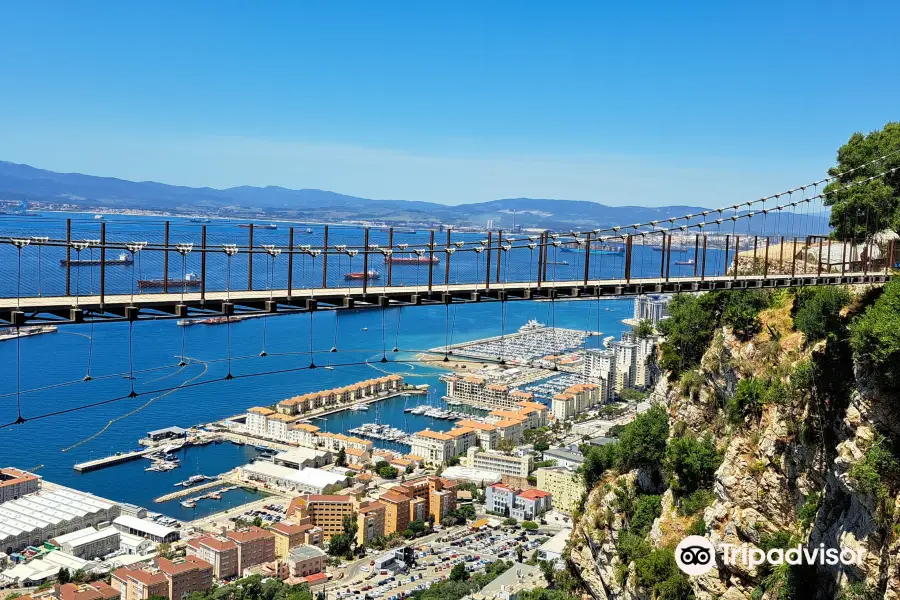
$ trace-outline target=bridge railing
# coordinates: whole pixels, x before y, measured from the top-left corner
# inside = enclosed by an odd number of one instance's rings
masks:
[[[237,291],[297,291],[323,288],[351,292],[370,291],[409,286],[423,291],[438,290],[452,284],[467,284],[483,290],[504,283],[522,283],[663,280],[701,280],[713,277],[740,277],[779,274],[791,275],[880,271],[896,263],[893,241],[881,246],[870,241],[843,241],[820,236],[744,235],[718,230],[693,231],[685,229],[606,233],[490,232],[301,224],[255,225],[230,221],[197,223],[181,219],[162,222],[137,219],[82,219],[51,217],[0,220],[0,298],[78,296]]]

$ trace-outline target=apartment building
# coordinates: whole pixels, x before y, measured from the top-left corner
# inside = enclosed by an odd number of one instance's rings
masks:
[[[389,375],[382,377],[368,380],[347,386],[318,392],[313,392],[283,400],[276,405],[278,413],[289,415],[299,415],[325,407],[359,401],[402,390],[404,386],[403,378],[398,375]]]
[[[139,567],[135,566],[119,568],[111,573],[111,587],[118,592],[122,600],[147,600],[153,596],[160,596],[175,600],[183,600],[192,593],[208,591],[212,587],[213,573],[213,565],[194,556],[188,556],[183,559],[171,560],[163,558],[156,558],[153,564]]]
[[[325,572],[327,556],[325,552],[316,546],[303,545],[292,548],[287,558],[290,576],[296,578],[305,577],[319,573]]]
[[[470,448],[467,453],[466,460],[466,466],[487,471],[518,477],[527,477],[533,467],[533,457],[529,454],[523,456],[509,455],[503,452],[478,448]]]
[[[527,429],[528,417],[521,414],[516,410],[500,409],[495,409],[488,414],[487,419],[497,428],[500,438],[504,440],[509,440],[517,444],[521,442],[525,429]]]
[[[103,581],[97,581],[90,583],[68,583],[58,586],[56,593],[57,600],[115,600],[120,597],[119,592]],[[19,598],[27,598],[27,596]]]
[[[218,580],[239,575],[238,547],[236,543],[230,540],[207,535],[189,540],[186,544],[186,555],[194,556],[212,565],[213,569],[213,577]]]
[[[379,495],[379,501],[385,506],[384,529],[384,534],[389,535],[393,533],[401,533],[407,529],[410,521],[410,498],[406,496],[393,491],[389,491]]]
[[[553,396],[551,400],[551,404],[553,415],[557,420],[566,420],[600,403],[601,389],[599,385],[591,383],[584,383],[570,386],[563,392]]]
[[[15,500],[22,496],[38,491],[41,485],[41,481],[39,477],[31,473],[10,467],[5,468],[0,468],[0,504],[11,500]]]
[[[495,425],[469,419],[464,419],[456,422],[456,426],[472,430],[478,446],[485,449],[495,449],[500,439],[500,433]]]
[[[275,554],[277,558],[282,559],[287,558],[292,548],[305,544],[306,534],[309,528],[307,527],[286,521],[283,521],[273,524],[269,527],[269,531],[275,536]]]
[[[228,531],[225,536],[237,545],[238,574],[242,575],[245,569],[263,563],[275,561],[275,535],[271,532],[254,526],[245,530],[237,531]]]
[[[213,579],[213,568],[211,564],[196,557],[188,556],[183,559],[169,560],[161,557],[156,559],[157,566],[167,579],[169,592],[165,595],[172,600],[183,600],[195,592],[205,592],[211,588]]]
[[[583,480],[574,469],[563,467],[546,467],[535,470],[537,489],[547,492],[552,495],[554,506],[559,510],[571,514],[578,506],[587,491]]]
[[[386,509],[385,505],[378,501],[366,502],[361,505],[357,514],[357,544],[361,546],[385,535],[385,517]]]
[[[635,342],[621,341],[610,343],[610,346],[615,356],[615,361],[614,382],[613,386],[616,394],[620,393],[623,389],[635,387],[635,381],[638,357],[638,346]]]
[[[371,453],[373,448],[373,443],[370,441],[338,433],[334,433],[320,432],[317,436],[317,443],[326,449],[336,452],[343,448],[345,449],[353,449]]]
[[[352,517],[355,509],[355,502],[353,497],[346,495],[305,495],[293,499],[289,506],[287,513],[295,522],[308,518],[312,524],[321,529],[324,542],[330,540],[332,536],[343,533],[343,525],[344,517]]]
[[[118,592],[122,600],[147,600],[152,596],[169,597],[169,582],[166,576],[159,570],[151,566],[134,567],[123,567],[115,570],[111,573],[110,586]]]
[[[450,480],[434,476],[426,476],[407,481],[394,487],[389,491],[405,496],[410,499],[410,520],[425,520],[429,516],[433,517],[435,523],[440,523],[448,514],[456,509],[456,484]]]
[[[275,411],[265,407],[253,407],[248,410],[246,422],[246,429],[251,435],[265,437],[268,435],[268,423],[269,417],[275,414]]]
[[[428,429],[418,432],[413,435],[411,439],[411,452],[416,455],[422,457],[425,464],[432,465],[438,465],[448,460],[455,455],[455,440],[445,433],[433,431]]]
[[[672,297],[669,295],[640,295],[635,298],[633,318],[636,321],[648,320],[655,326],[662,320],[669,316],[669,306]]]
[[[538,489],[527,490],[523,491],[501,483],[497,483],[485,488],[485,505],[487,510],[512,517],[521,520],[533,520],[551,508],[551,494]]]
[[[287,440],[300,446],[306,448],[316,448],[318,445],[318,435],[320,428],[311,424],[296,422],[289,427],[288,437]]]

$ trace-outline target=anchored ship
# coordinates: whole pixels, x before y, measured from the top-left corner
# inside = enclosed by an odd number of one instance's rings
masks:
[[[430,258],[427,256],[405,257],[391,256],[384,256],[384,262],[394,265],[405,265],[436,264],[440,262],[440,259],[437,255]]]
[[[154,279],[138,280],[138,288],[147,289],[168,287],[179,288],[199,288],[202,284],[202,279],[192,273],[188,273],[184,279]]]
[[[345,280],[361,280],[365,279],[372,280],[378,280],[381,276],[379,272],[374,270],[370,270],[366,272],[354,272],[346,273],[344,277]]]
[[[98,258],[80,259],[71,259],[73,260],[60,259],[60,265],[64,267],[68,265],[73,267],[84,266],[97,266],[103,264],[108,266],[119,265],[123,265],[128,266],[134,263],[132,256],[126,253],[122,253],[116,258],[105,259],[105,261]]]

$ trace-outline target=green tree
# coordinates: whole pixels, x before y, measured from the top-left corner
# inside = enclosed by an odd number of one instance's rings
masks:
[[[347,461],[345,448],[341,447],[338,452],[336,458],[336,465],[342,467],[347,466]]]
[[[257,527],[262,527],[263,523],[262,519],[260,516],[256,516],[253,520],[253,525]]]
[[[536,522],[527,520],[522,522],[522,528],[528,530],[536,530],[540,527],[539,526]]]
[[[634,334],[636,338],[641,339],[645,338],[650,337],[655,333],[654,327],[652,323],[649,319],[641,319],[638,323],[634,328]]]
[[[722,457],[716,449],[715,442],[711,434],[707,434],[698,439],[693,435],[688,433],[681,437],[675,437],[670,440],[666,449],[664,464],[664,468],[667,473],[670,486],[677,496],[685,496],[700,488],[711,487],[715,472],[721,462]]]
[[[831,206],[830,221],[836,237],[843,240],[849,239],[860,241],[877,231],[887,227],[900,232],[900,169],[868,182],[862,181],[900,166],[900,154],[894,154],[887,159],[869,166],[864,165],[880,157],[900,150],[900,122],[889,122],[880,130],[868,134],[854,133],[846,143],[837,151],[837,165],[828,171],[832,178],[847,173],[825,187],[825,204]],[[852,182],[860,182],[849,189],[840,189]]]
[[[465,567],[465,563],[457,563],[451,571],[450,576],[450,580],[457,581],[465,581],[469,579],[469,574]]]
[[[534,445],[534,449],[539,452],[547,451],[550,447],[548,442],[542,439],[535,442]]]
[[[516,545],[516,550],[517,562],[521,563],[523,562],[524,552],[523,548],[520,543]]]
[[[505,439],[500,440],[497,446],[497,449],[504,452],[513,452],[516,448],[516,444],[512,440],[508,438],[503,438]]]
[[[332,536],[329,542],[327,550],[328,554],[335,556],[343,556],[348,554],[351,549],[351,538],[345,534],[338,534],[333,536]]]
[[[344,515],[342,522],[342,527],[344,534],[348,536],[351,540],[355,538],[358,528],[357,521],[354,515]]]
[[[895,392],[900,391],[900,352],[900,279],[895,279],[885,284],[883,294],[859,317],[851,325],[851,345],[856,362],[861,366],[864,373],[871,377],[884,391]]]
[[[659,466],[664,456],[669,429],[668,424],[668,416],[662,406],[653,406],[647,411],[637,416],[635,420],[628,424],[620,436],[618,444],[619,448],[618,455],[621,467],[628,469],[637,468],[654,468]]]
[[[793,319],[796,328],[805,334],[808,342],[813,342],[829,337],[833,338],[843,333],[844,329],[840,312],[850,302],[850,294],[845,288],[832,286],[802,288],[797,291],[793,309]]]
[[[661,498],[657,495],[642,495],[637,501],[629,525],[629,531],[635,535],[643,538],[648,534],[655,519],[659,517],[661,513]]]
[[[660,366],[671,373],[674,377],[679,377],[684,370],[689,370],[698,364],[709,345],[716,327],[721,309],[719,295],[714,292],[698,296],[686,295],[676,295],[669,304],[670,318],[660,321],[658,328],[665,339],[660,345],[661,355]]]
[[[638,585],[650,589],[653,598],[660,600],[686,600],[694,597],[690,583],[687,577],[678,567],[672,550],[662,549],[653,551],[646,555],[636,559],[635,564]]]
[[[71,578],[71,574],[67,568],[61,568],[57,575],[57,580],[60,585],[66,584],[70,582]]]

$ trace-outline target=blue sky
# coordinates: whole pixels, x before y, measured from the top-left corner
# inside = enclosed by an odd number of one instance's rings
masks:
[[[0,159],[51,169],[189,185],[221,187],[246,184],[320,188],[367,197],[416,199],[455,203],[521,196],[591,200],[613,204],[720,204],[756,197],[817,178],[834,162],[834,150],[855,131],[869,131],[898,116],[896,29],[900,5],[888,2],[625,3],[577,2],[94,2],[0,3]]]

